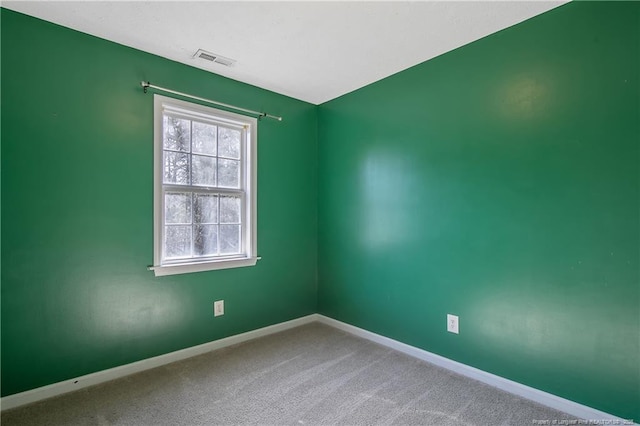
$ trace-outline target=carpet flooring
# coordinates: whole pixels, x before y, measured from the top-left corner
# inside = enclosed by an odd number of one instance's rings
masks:
[[[325,325],[313,323],[208,353],[78,391],[3,412],[0,418],[1,426],[30,425],[352,425],[531,425],[543,420],[571,420],[571,416],[545,407]]]

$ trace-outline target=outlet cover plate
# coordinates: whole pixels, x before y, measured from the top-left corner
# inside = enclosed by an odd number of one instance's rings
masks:
[[[447,314],[447,331],[452,333],[459,334],[459,320],[458,316],[450,314]]]
[[[224,300],[214,301],[214,316],[220,316],[224,315]]]

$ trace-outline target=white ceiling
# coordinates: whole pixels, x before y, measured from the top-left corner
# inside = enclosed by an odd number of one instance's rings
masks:
[[[465,2],[459,1],[400,1],[386,2],[306,1],[284,2],[209,1],[191,2],[158,1],[152,2],[93,1],[88,2],[32,1],[3,1],[1,6],[234,79],[315,104],[322,103],[561,5],[567,1],[556,1]],[[227,67],[192,57],[199,48],[236,60],[234,67]]]

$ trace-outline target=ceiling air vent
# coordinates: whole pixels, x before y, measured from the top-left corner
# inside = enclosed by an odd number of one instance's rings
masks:
[[[223,56],[200,49],[194,54],[193,57],[216,63],[222,65],[230,67],[234,65],[236,61],[232,59],[224,57]]]

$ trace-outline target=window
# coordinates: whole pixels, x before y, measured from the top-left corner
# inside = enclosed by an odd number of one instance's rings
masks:
[[[256,265],[256,157],[257,119],[158,95],[154,95],[154,251],[154,271],[156,276]]]

